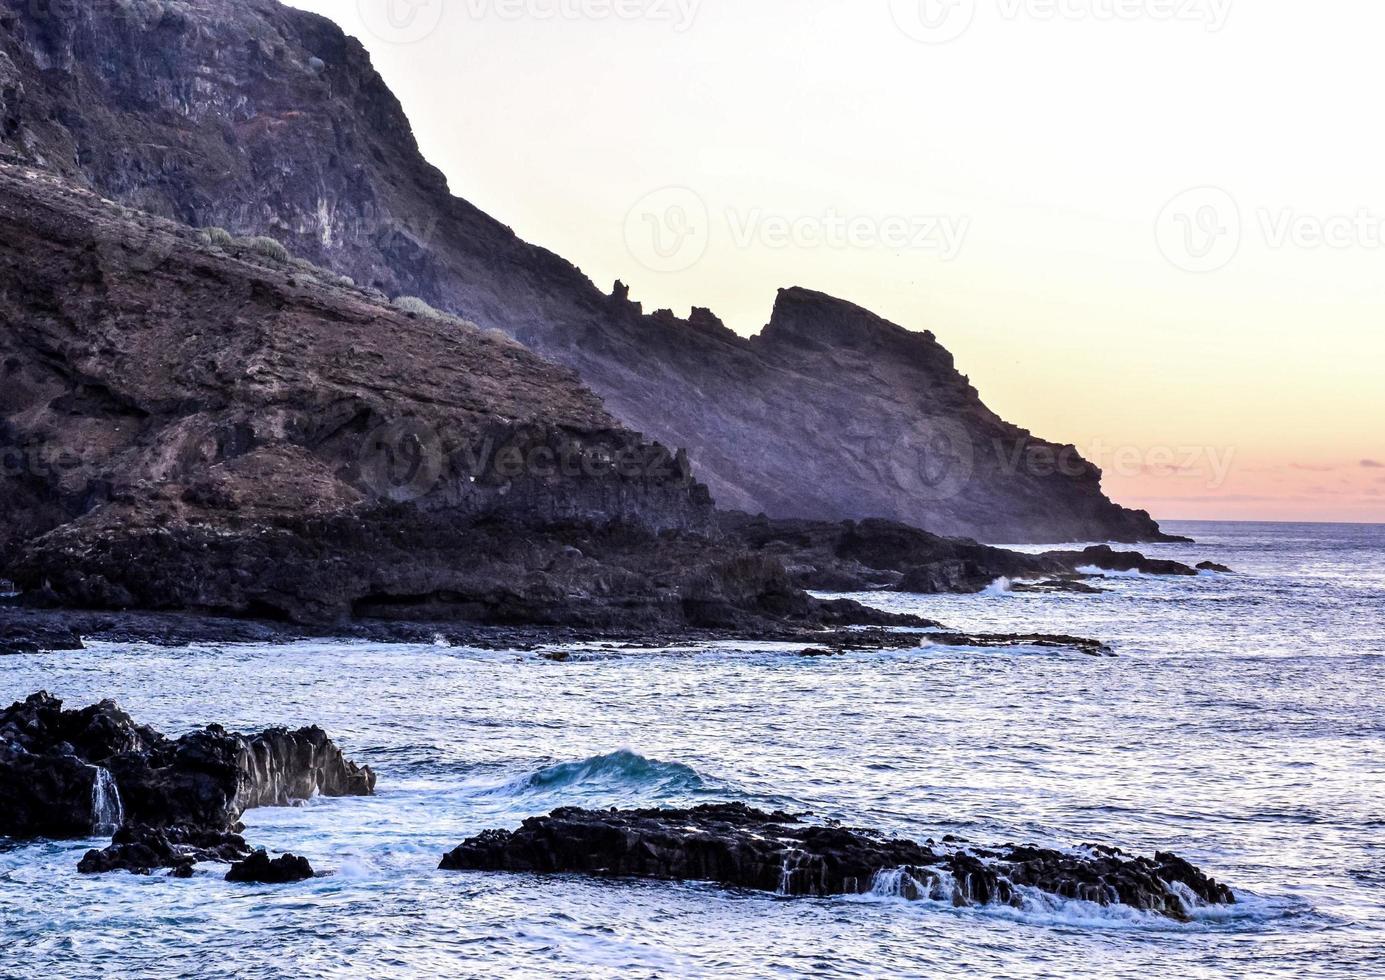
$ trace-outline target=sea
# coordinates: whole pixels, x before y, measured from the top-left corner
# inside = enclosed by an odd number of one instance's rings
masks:
[[[1385,976],[1385,526],[1189,523],[1165,526],[1198,542],[1145,547],[1157,557],[1226,563],[1235,572],[1177,579],[1110,574],[1100,595],[1028,594],[1001,582],[975,596],[866,595],[868,603],[931,617],[963,631],[1079,633],[1111,642],[1113,658],[1060,649],[919,647],[803,658],[798,646],[752,643],[663,648],[565,647],[570,659],[432,645],[307,642],[284,646],[92,644],[86,651],[0,660],[0,703],[48,689],[74,707],[113,697],[139,721],[176,735],[214,721],[242,731],[317,723],[380,777],[377,796],[247,812],[245,836],[254,844],[307,856],[322,876],[290,886],[230,885],[211,864],[191,878],[78,875],[78,858],[106,841],[0,841],[0,976],[73,978],[544,977],[1372,978]],[[1028,895],[1023,907],[962,908],[877,894],[831,899],[792,898],[696,883],[437,871],[441,856],[471,835],[563,807],[684,806],[732,799],[921,839],[951,834],[979,843],[1108,844],[1139,853],[1174,850],[1232,887],[1239,902],[1180,923],[1145,912]]]

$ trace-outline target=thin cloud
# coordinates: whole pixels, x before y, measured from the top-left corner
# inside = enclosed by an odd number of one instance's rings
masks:
[[[1290,468],[1296,470],[1307,472],[1320,473],[1327,473],[1336,471],[1339,467],[1331,465],[1319,465],[1313,464],[1291,463]]]
[[[1373,469],[1381,469],[1385,468],[1385,463],[1372,459],[1364,459],[1360,461],[1360,465],[1362,468]]]

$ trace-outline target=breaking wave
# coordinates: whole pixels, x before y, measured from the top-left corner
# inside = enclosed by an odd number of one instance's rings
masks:
[[[488,790],[493,795],[526,795],[536,793],[551,793],[574,788],[602,792],[652,792],[666,795],[697,792],[705,788],[702,778],[690,767],[682,764],[649,759],[633,751],[624,749],[609,754],[590,757],[580,761],[557,763],[509,780]]]

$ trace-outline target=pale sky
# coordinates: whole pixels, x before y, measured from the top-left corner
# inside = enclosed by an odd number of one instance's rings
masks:
[[[764,326],[778,288],[798,284],[844,297],[912,329],[933,329],[996,412],[1050,440],[1074,443],[1105,470],[1108,493],[1163,518],[1385,521],[1385,132],[1378,101],[1385,5],[1363,0],[787,0],[295,0],[360,38],[408,112],[425,155],[445,172],[454,192],[582,268],[603,290],[620,277],[647,309],[708,306],[745,335]]]

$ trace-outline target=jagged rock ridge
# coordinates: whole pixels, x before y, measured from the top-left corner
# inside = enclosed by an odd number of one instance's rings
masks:
[[[782,292],[767,330],[752,341],[739,338],[703,309],[684,322],[665,312],[645,316],[621,289],[604,296],[569,262],[520,240],[507,228],[451,194],[442,175],[421,158],[401,106],[374,71],[362,46],[324,19],[265,0],[94,0],[78,4],[0,0],[0,142],[20,159],[53,169],[123,203],[192,224],[275,236],[297,253],[392,295],[409,294],[515,336],[548,358],[575,368],[617,418],[667,445],[686,448],[721,506],[775,515],[828,519],[880,517],[989,541],[1154,539],[1160,532],[1148,515],[1119,508],[1101,493],[1099,472],[1069,447],[1051,446],[992,414],[931,335],[908,332],[847,303],[799,288]]]

